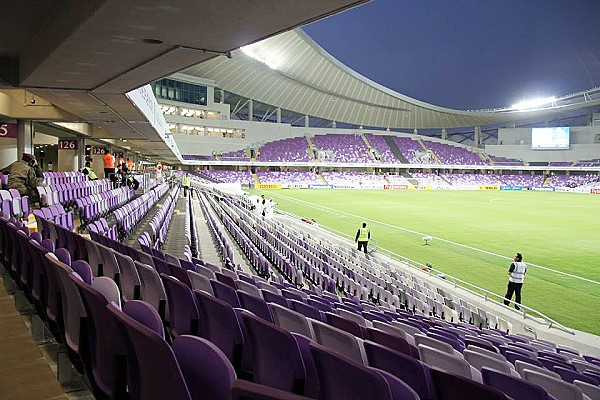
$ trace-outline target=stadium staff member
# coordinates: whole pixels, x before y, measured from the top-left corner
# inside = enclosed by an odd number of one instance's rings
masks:
[[[115,157],[108,151],[107,151],[103,158],[104,170],[104,174],[105,178],[110,178],[109,174],[114,174],[115,172]]]
[[[526,264],[522,261],[522,257],[521,253],[516,253],[514,257],[514,261],[510,266],[508,271],[509,277],[507,292],[505,296],[504,304],[508,306],[513,295],[513,292],[515,295],[515,308],[520,311],[521,297],[521,291],[523,284],[527,268]]]
[[[190,187],[190,178],[188,175],[184,175],[182,185],[184,189],[184,197],[187,197],[187,194]]]
[[[360,251],[362,246],[363,250],[364,248],[364,253],[367,254],[368,252],[367,250],[368,242],[370,238],[370,231],[367,227],[367,223],[363,222],[362,227],[358,229],[357,233],[356,234],[355,240],[358,244],[358,250]]]
[[[90,181],[97,180],[98,178],[95,172],[91,167],[91,163],[89,162],[90,161],[86,162],[85,166],[82,170],[82,173],[87,176]]]
[[[27,153],[23,153],[22,159],[14,162],[2,170],[2,174],[9,174],[7,189],[14,189],[18,191],[21,196],[28,196],[32,205],[36,202],[40,202],[39,195],[36,187],[42,185],[43,179],[43,173],[36,160],[34,155]]]

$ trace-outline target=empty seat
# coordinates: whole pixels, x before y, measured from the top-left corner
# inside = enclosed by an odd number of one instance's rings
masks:
[[[314,336],[311,326],[305,316],[295,311],[290,310],[277,304],[270,303],[269,305],[275,324],[293,333],[297,333],[305,336],[313,340]]]
[[[518,373],[510,367],[510,364],[506,361],[491,357],[482,353],[467,349],[463,352],[463,356],[466,361],[472,366],[481,371],[481,367],[487,367],[492,368],[500,372],[511,374],[515,376],[520,377]]]
[[[577,386],[554,377],[538,372],[527,369],[525,369],[522,374],[523,378],[528,381],[542,387],[557,400],[580,400],[584,399],[582,390]]]
[[[421,361],[422,361],[431,366],[437,368],[459,375],[468,379],[472,379],[478,382],[481,382],[481,376],[478,370],[468,364],[461,356],[455,355],[421,344],[418,348]]]
[[[460,375],[434,369],[431,369],[432,377],[436,391],[438,400],[454,400],[458,399],[465,400],[509,400],[509,398],[502,392],[492,387],[487,386],[464,377]]]
[[[253,378],[254,382],[282,390],[302,395],[306,376],[306,372],[296,340],[288,331],[244,311],[241,313],[244,323],[252,356]]]
[[[328,325],[319,321],[311,320],[311,326],[314,334],[314,338],[316,342],[360,364],[366,365],[366,357],[363,346],[362,340],[351,334],[342,330]]]
[[[481,371],[483,383],[491,387],[496,388],[515,400],[548,400],[550,399],[547,392],[541,387],[523,379],[507,374],[485,367]]]
[[[268,305],[263,299],[244,292],[238,291],[238,297],[240,301],[242,308],[251,312],[258,317],[264,319],[265,321],[273,323],[273,318],[270,309]]]
[[[172,348],[183,375],[192,399],[197,399],[204,398],[218,400],[231,400],[231,388],[236,380],[236,374],[232,365],[220,349],[212,343],[207,340],[197,337],[184,335],[177,338],[173,341]]]
[[[364,341],[364,347],[369,366],[382,370],[387,371],[397,377],[411,386],[419,396],[423,400],[435,398],[435,393],[429,367],[425,364],[414,358],[376,343],[369,341]]]
[[[192,290],[204,291],[210,294],[210,295],[214,295],[212,287],[209,278],[196,272],[192,270],[187,270],[187,273],[190,280],[192,286]]]

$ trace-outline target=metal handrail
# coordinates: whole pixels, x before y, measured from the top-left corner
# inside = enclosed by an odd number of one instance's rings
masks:
[[[428,275],[433,276],[432,272],[437,272],[441,280],[440,273],[444,276],[443,280],[450,281],[456,289],[458,287],[486,301],[490,301],[505,308],[508,311],[515,312],[511,307],[504,304],[504,296],[498,294],[458,278],[436,269],[429,265],[421,263],[383,248],[379,246],[377,251],[397,261],[402,262],[411,268],[417,269],[422,272],[427,271]],[[575,332],[539,311],[524,305],[520,304],[520,311],[524,319],[540,318],[547,324],[549,329],[554,327],[574,336]],[[319,225],[319,227],[331,233],[343,238],[353,241],[353,237],[347,233],[338,231],[330,227]],[[298,219],[300,217],[285,211],[277,210],[278,213],[282,214],[294,219]],[[515,302],[511,300],[511,305]]]

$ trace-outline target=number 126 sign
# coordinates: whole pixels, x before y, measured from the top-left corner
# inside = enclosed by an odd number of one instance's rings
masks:
[[[58,143],[58,149],[61,150],[77,150],[78,148],[78,141],[76,140],[59,140]]]

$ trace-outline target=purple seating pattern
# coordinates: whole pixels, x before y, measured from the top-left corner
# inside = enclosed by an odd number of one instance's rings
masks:
[[[102,193],[112,189],[112,183],[107,179],[99,179],[94,181],[78,180],[73,182],[57,183],[45,186],[38,186],[37,189],[42,205],[53,205],[59,203],[66,207],[74,205],[76,199],[85,196]],[[69,178],[55,178],[58,179],[63,179],[67,180]],[[86,177],[82,173],[81,176]]]
[[[233,170],[204,170],[199,172],[200,173],[215,181],[223,183],[233,183],[248,184],[255,183],[251,173],[247,170],[243,171]]]
[[[119,208],[114,211],[114,215],[118,229],[122,235],[127,235],[141,220],[147,213],[169,189],[169,184],[164,183],[157,186],[148,192]]]
[[[369,133],[365,135],[372,147],[378,151],[380,155],[380,159],[382,163],[398,163],[399,161],[393,153],[385,139],[383,135],[375,135]]]
[[[22,220],[26,220],[30,214],[30,205],[28,196],[21,196],[19,192],[15,189],[5,190],[0,190],[0,212],[9,217],[9,218],[13,217]]]
[[[86,323],[95,334],[83,340],[118,339],[112,335],[97,331],[115,323],[130,345],[125,347],[125,357],[135,366],[139,362],[146,366],[153,365],[160,366],[164,376],[170,375],[168,386],[161,380],[161,385],[166,386],[173,392],[171,385],[179,385],[183,398],[186,393],[215,393],[212,398],[220,398],[220,393],[229,394],[237,372],[242,372],[243,361],[240,357],[247,342],[243,327],[246,319],[233,311],[231,301],[238,307],[243,303],[232,301],[239,296],[232,287],[213,280],[213,289],[220,287],[230,289],[226,292],[215,291],[216,299],[207,294],[194,293],[196,297],[165,295],[166,303],[175,302],[168,307],[175,307],[180,301],[187,301],[187,307],[200,307],[198,298],[205,304],[203,323],[215,324],[212,329],[199,323],[199,334],[214,342],[214,346],[202,341],[185,345],[179,340],[187,336],[182,335],[175,339],[171,348],[165,340],[160,314],[155,307],[137,300],[129,300],[120,312],[118,305],[109,305],[111,300],[120,303],[117,284],[109,278],[96,275],[92,278],[85,271],[95,271],[86,261],[69,261],[74,260],[87,260],[90,264],[94,262],[92,249],[101,250],[100,245],[84,239],[75,233],[66,231],[59,235],[58,244],[69,248],[69,252],[61,249],[53,251],[61,261],[55,261],[52,256],[40,257],[36,245],[39,235],[35,234],[28,239],[25,233],[19,235],[27,240],[10,240],[20,228],[14,223],[0,218],[0,258],[8,265],[16,265],[18,270],[26,266],[38,265],[40,260],[49,274],[44,284],[47,294],[61,294],[56,298],[46,297],[37,309],[46,310],[48,306],[59,318],[51,318],[47,311],[43,311],[46,317],[55,324],[66,324],[55,331],[63,333],[73,352],[72,356],[84,363],[91,362],[81,354],[74,339],[76,316],[81,312],[94,314],[94,318],[88,318]],[[314,392],[305,392],[317,382],[321,398],[338,398],[333,396],[344,396],[344,392],[328,395],[333,389],[328,385],[339,384],[339,380],[325,379],[344,370],[349,375],[338,379],[370,380],[365,386],[371,396],[375,393],[381,393],[382,398],[426,398],[435,392],[439,398],[455,398],[452,391],[460,387],[462,398],[503,398],[499,392],[466,379],[437,372],[409,357],[406,353],[398,353],[384,345],[363,343],[357,338],[352,339],[356,350],[378,349],[384,352],[377,356],[367,351],[365,357],[353,362],[338,353],[343,349],[333,340],[324,348],[322,338],[309,336],[305,338],[292,334],[298,349],[294,357],[304,365],[304,375],[301,369],[291,369],[286,378],[297,377],[297,381],[289,380],[285,390],[314,397]],[[441,346],[453,343],[460,353],[461,345],[469,335],[504,344],[515,349],[536,349],[538,356],[542,361],[551,360],[553,369],[567,367],[565,384],[576,376],[575,368],[600,368],[593,364],[594,358],[583,359],[576,350],[558,347],[549,342],[520,336],[508,335],[504,332],[493,329],[483,329],[470,325],[451,323],[433,315],[373,305],[370,301],[347,298],[343,299],[335,294],[322,295],[310,290],[306,292],[295,289],[293,284],[280,284],[281,289],[272,288],[296,299],[287,304],[304,304],[301,310],[313,312],[308,303],[308,299],[318,299],[322,305],[332,304],[331,312],[351,309],[370,318],[377,316],[381,321],[379,326],[391,326],[396,323],[412,323]],[[135,397],[137,393],[147,393],[151,389],[157,393],[165,393],[165,389],[157,387],[136,375],[140,370],[136,368],[127,385],[115,388],[114,393],[107,389],[106,379],[113,379],[118,371],[110,360],[112,352],[120,354],[122,348],[114,342],[91,343],[90,349],[96,349],[95,357],[104,356],[106,362],[96,363],[96,369],[91,378],[94,390],[101,394],[116,399],[125,389]],[[327,329],[322,322],[311,322],[303,315],[284,307],[279,307],[279,312],[286,309],[289,317],[296,318],[309,326],[316,324],[333,339],[342,337],[335,328]],[[193,370],[193,364],[203,357],[193,349],[196,345],[200,348],[209,346],[210,350],[200,372]],[[220,378],[226,377],[225,382],[208,384],[206,379],[208,371],[223,368]],[[80,292],[81,308],[68,311],[61,302],[52,302],[68,295],[71,309],[76,302]],[[31,277],[25,280],[24,290],[31,291],[35,268],[31,268]],[[142,290],[142,301],[145,295],[159,291],[161,280],[159,277],[153,290]],[[98,296],[90,297],[83,292],[95,293],[83,286],[89,284],[107,300]],[[286,337],[287,343],[294,344],[279,320],[282,335]],[[118,275],[123,274],[121,258],[116,259]],[[184,292],[193,293],[180,281],[176,286]],[[25,252],[14,252],[14,246],[25,246]],[[110,312],[96,315],[104,304]],[[289,352],[285,352],[285,360],[273,359],[284,364],[289,360]],[[125,246],[119,250],[134,254],[134,250]],[[142,286],[151,284],[146,276],[140,282]],[[159,276],[152,266],[146,266],[155,276]],[[270,357],[282,357],[272,352],[266,359],[267,364]],[[413,336],[406,333],[397,333],[407,339]],[[321,379],[310,379],[310,371]],[[253,364],[263,360],[260,355],[256,355],[257,359]],[[262,324],[258,318],[251,317],[255,323]],[[325,365],[332,363],[339,367],[330,368]],[[369,273],[366,264],[361,273]],[[232,332],[226,339],[222,332]],[[268,322],[263,322],[263,328],[269,328]],[[20,257],[30,257],[31,263]],[[169,266],[173,272],[179,266]],[[171,282],[176,283],[174,279],[163,276]],[[278,385],[267,380],[262,383]],[[122,286],[127,281],[118,279]],[[254,283],[265,282],[255,278]],[[332,265],[336,258],[331,254]],[[366,331],[369,338],[373,331]],[[304,251],[301,256],[310,257]],[[367,324],[363,318],[359,323]],[[353,278],[360,279],[356,273]],[[456,384],[447,385],[451,381]],[[85,283],[79,282],[80,277]]]
[[[307,184],[321,184],[323,183],[315,173],[307,171],[291,171],[285,172],[263,171],[259,171],[257,173],[260,183],[264,184],[275,183],[283,183],[300,185]]]
[[[326,159],[320,161],[324,162],[349,163],[373,163],[376,161],[369,156],[369,150],[367,145],[361,136],[357,135],[343,134],[328,134],[326,135],[315,135],[312,140],[314,144],[318,149],[326,151],[333,151],[334,155],[333,159]]]
[[[294,137],[266,143],[261,146],[257,160],[258,161],[271,161],[278,162],[282,161],[289,162],[307,162],[312,160],[308,153],[308,143],[305,137]]]
[[[436,154],[441,163],[445,165],[487,165],[488,163],[483,160],[479,155],[465,148],[456,146],[449,144],[424,140],[422,140],[425,145]]]
[[[78,213],[83,225],[87,225],[95,221],[99,218],[107,216],[111,212],[125,204],[133,198],[135,194],[133,190],[127,187],[121,187],[123,188],[112,189],[96,194],[85,195],[74,200],[78,209]]]

